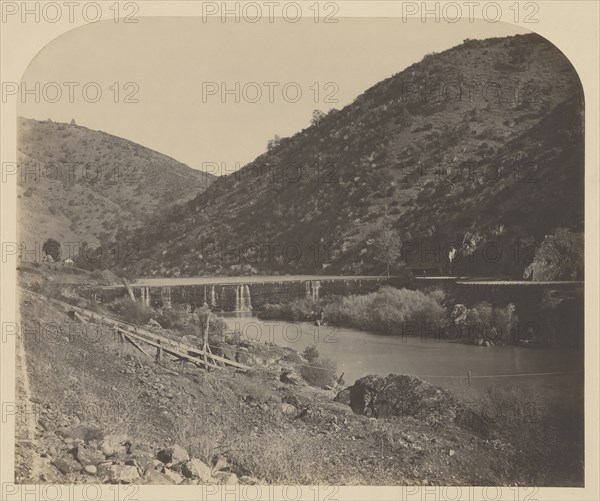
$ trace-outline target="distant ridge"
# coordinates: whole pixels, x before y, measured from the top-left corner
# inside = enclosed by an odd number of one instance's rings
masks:
[[[24,242],[42,242],[49,237],[61,241],[107,241],[113,239],[118,228],[133,228],[154,218],[157,211],[163,211],[173,204],[187,201],[205,190],[213,180],[215,176],[201,172],[158,152],[102,131],[96,131],[73,124],[39,121],[20,117],[18,121],[19,201],[19,239]]]

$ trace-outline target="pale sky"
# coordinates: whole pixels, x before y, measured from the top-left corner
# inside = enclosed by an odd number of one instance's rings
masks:
[[[498,37],[528,32],[514,25],[480,21],[451,24],[376,18],[341,18],[337,24],[314,23],[310,18],[298,23],[223,23],[212,19],[206,24],[199,18],[141,18],[138,24],[124,24],[105,21],[75,29],[48,44],[29,65],[21,83],[32,89],[37,81],[54,103],[42,99],[36,104],[34,95],[21,95],[27,102],[19,104],[19,116],[67,122],[74,118],[78,124],[125,138],[170,156],[200,170],[205,162],[224,162],[228,171],[234,170],[236,162],[244,165],[265,151],[267,141],[276,134],[287,137],[308,126],[313,109],[342,108],[371,86],[416,62],[429,52],[440,52],[461,43],[464,39]],[[249,99],[257,100],[257,87],[263,92],[258,102],[234,102],[234,95],[221,96],[222,83],[233,90],[237,81]],[[87,97],[93,100],[98,85],[103,95],[97,103],[86,102],[82,95],[82,86],[96,81],[97,87],[89,85]],[[135,86],[124,87],[127,82],[134,82],[139,89],[134,97],[140,103],[124,103],[125,97],[135,90]],[[80,86],[74,88],[73,103],[69,103],[69,88],[64,82],[77,82]],[[216,89],[217,95],[203,95],[203,87],[208,91]],[[337,103],[324,102],[325,97],[332,94]],[[293,103],[297,89],[301,90],[301,98]],[[56,98],[56,86],[62,90],[62,97]],[[273,91],[273,103],[269,102],[269,88]],[[287,93],[285,100],[282,88],[287,84]],[[321,89],[315,103],[316,87]],[[119,103],[114,102],[117,87]]]

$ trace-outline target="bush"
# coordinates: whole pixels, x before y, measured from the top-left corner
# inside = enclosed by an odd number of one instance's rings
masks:
[[[476,304],[473,308],[467,308],[463,305],[456,305],[452,313],[451,317],[455,325],[464,326],[471,326],[475,329],[471,331],[474,335],[474,339],[468,339],[476,342],[485,340],[490,341],[496,344],[504,344],[509,342],[512,334],[517,325],[518,318],[515,312],[515,308],[514,304],[509,304],[504,307],[495,307],[487,302],[481,302]]]
[[[319,358],[319,353],[317,348],[316,345],[312,345],[305,348],[304,352],[303,350],[303,355],[308,362],[311,363],[315,360]]]
[[[401,335],[405,323],[439,323],[444,322],[446,310],[442,303],[444,296],[443,292],[437,290],[432,292],[425,293],[406,289],[396,289],[392,287],[384,287],[378,291],[365,295],[353,295],[331,303],[325,307],[325,318],[332,323],[377,331],[388,334]]]
[[[138,302],[133,302],[129,296],[124,296],[114,300],[110,304],[110,308],[120,316],[123,320],[138,325],[144,325],[149,321],[153,314],[153,310]]]
[[[321,301],[310,298],[294,299],[286,303],[276,304],[265,304],[263,310],[258,315],[260,319],[282,319],[290,321],[314,321],[317,317],[319,312],[324,305]]]
[[[202,337],[202,331],[201,324],[205,319],[200,320],[199,316],[194,312],[188,311],[184,305],[177,305],[170,309],[165,309],[152,316],[163,328],[175,330],[185,335],[190,336]],[[221,318],[211,315],[209,326],[209,340],[210,344],[221,341],[223,337],[223,333],[226,329],[226,324]]]

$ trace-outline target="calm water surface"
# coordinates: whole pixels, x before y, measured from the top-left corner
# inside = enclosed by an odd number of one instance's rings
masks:
[[[503,376],[492,378],[472,378],[472,386],[481,389],[493,384],[511,384],[516,382],[537,385],[552,385],[559,378],[572,380],[575,384],[582,379],[582,375],[565,375],[514,377],[518,374],[551,373],[583,370],[583,356],[582,351],[510,346],[483,347],[414,337],[402,338],[342,327],[317,327],[307,322],[264,321],[249,313],[224,314],[224,319],[230,329],[239,329],[243,338],[271,342],[284,347],[291,347],[300,352],[315,343],[321,356],[333,359],[337,364],[339,374],[343,372],[345,381],[350,384],[359,378],[369,374],[386,375],[392,373],[415,375],[437,385],[454,388],[458,385],[469,385],[465,377],[470,370],[473,376]]]

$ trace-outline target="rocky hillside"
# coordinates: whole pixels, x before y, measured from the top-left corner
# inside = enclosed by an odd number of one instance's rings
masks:
[[[48,238],[54,238],[60,242],[105,241],[113,238],[117,229],[121,227],[130,228],[150,220],[156,212],[175,202],[187,201],[205,190],[214,177],[193,169],[169,157],[122,138],[76,125],[18,118],[18,153],[19,171],[18,180],[19,240],[25,242],[43,242]]]
[[[555,46],[536,34],[483,40],[469,40],[440,54],[433,54],[372,87],[341,110],[333,110],[290,138],[284,138],[236,174],[220,178],[205,193],[167,213],[138,233],[121,236],[141,242],[142,255],[128,270],[143,275],[251,274],[254,270],[271,273],[327,272],[350,273],[381,273],[386,267],[374,257],[373,239],[382,226],[397,230],[404,244],[405,260],[414,267],[447,266],[448,243],[454,242],[459,251],[472,256],[456,266],[454,272],[521,277],[534,249],[560,226],[575,232],[583,231],[583,95],[577,75],[566,57]],[[502,259],[474,259],[474,253],[492,241],[501,249]],[[437,252],[422,253],[424,246]]]

